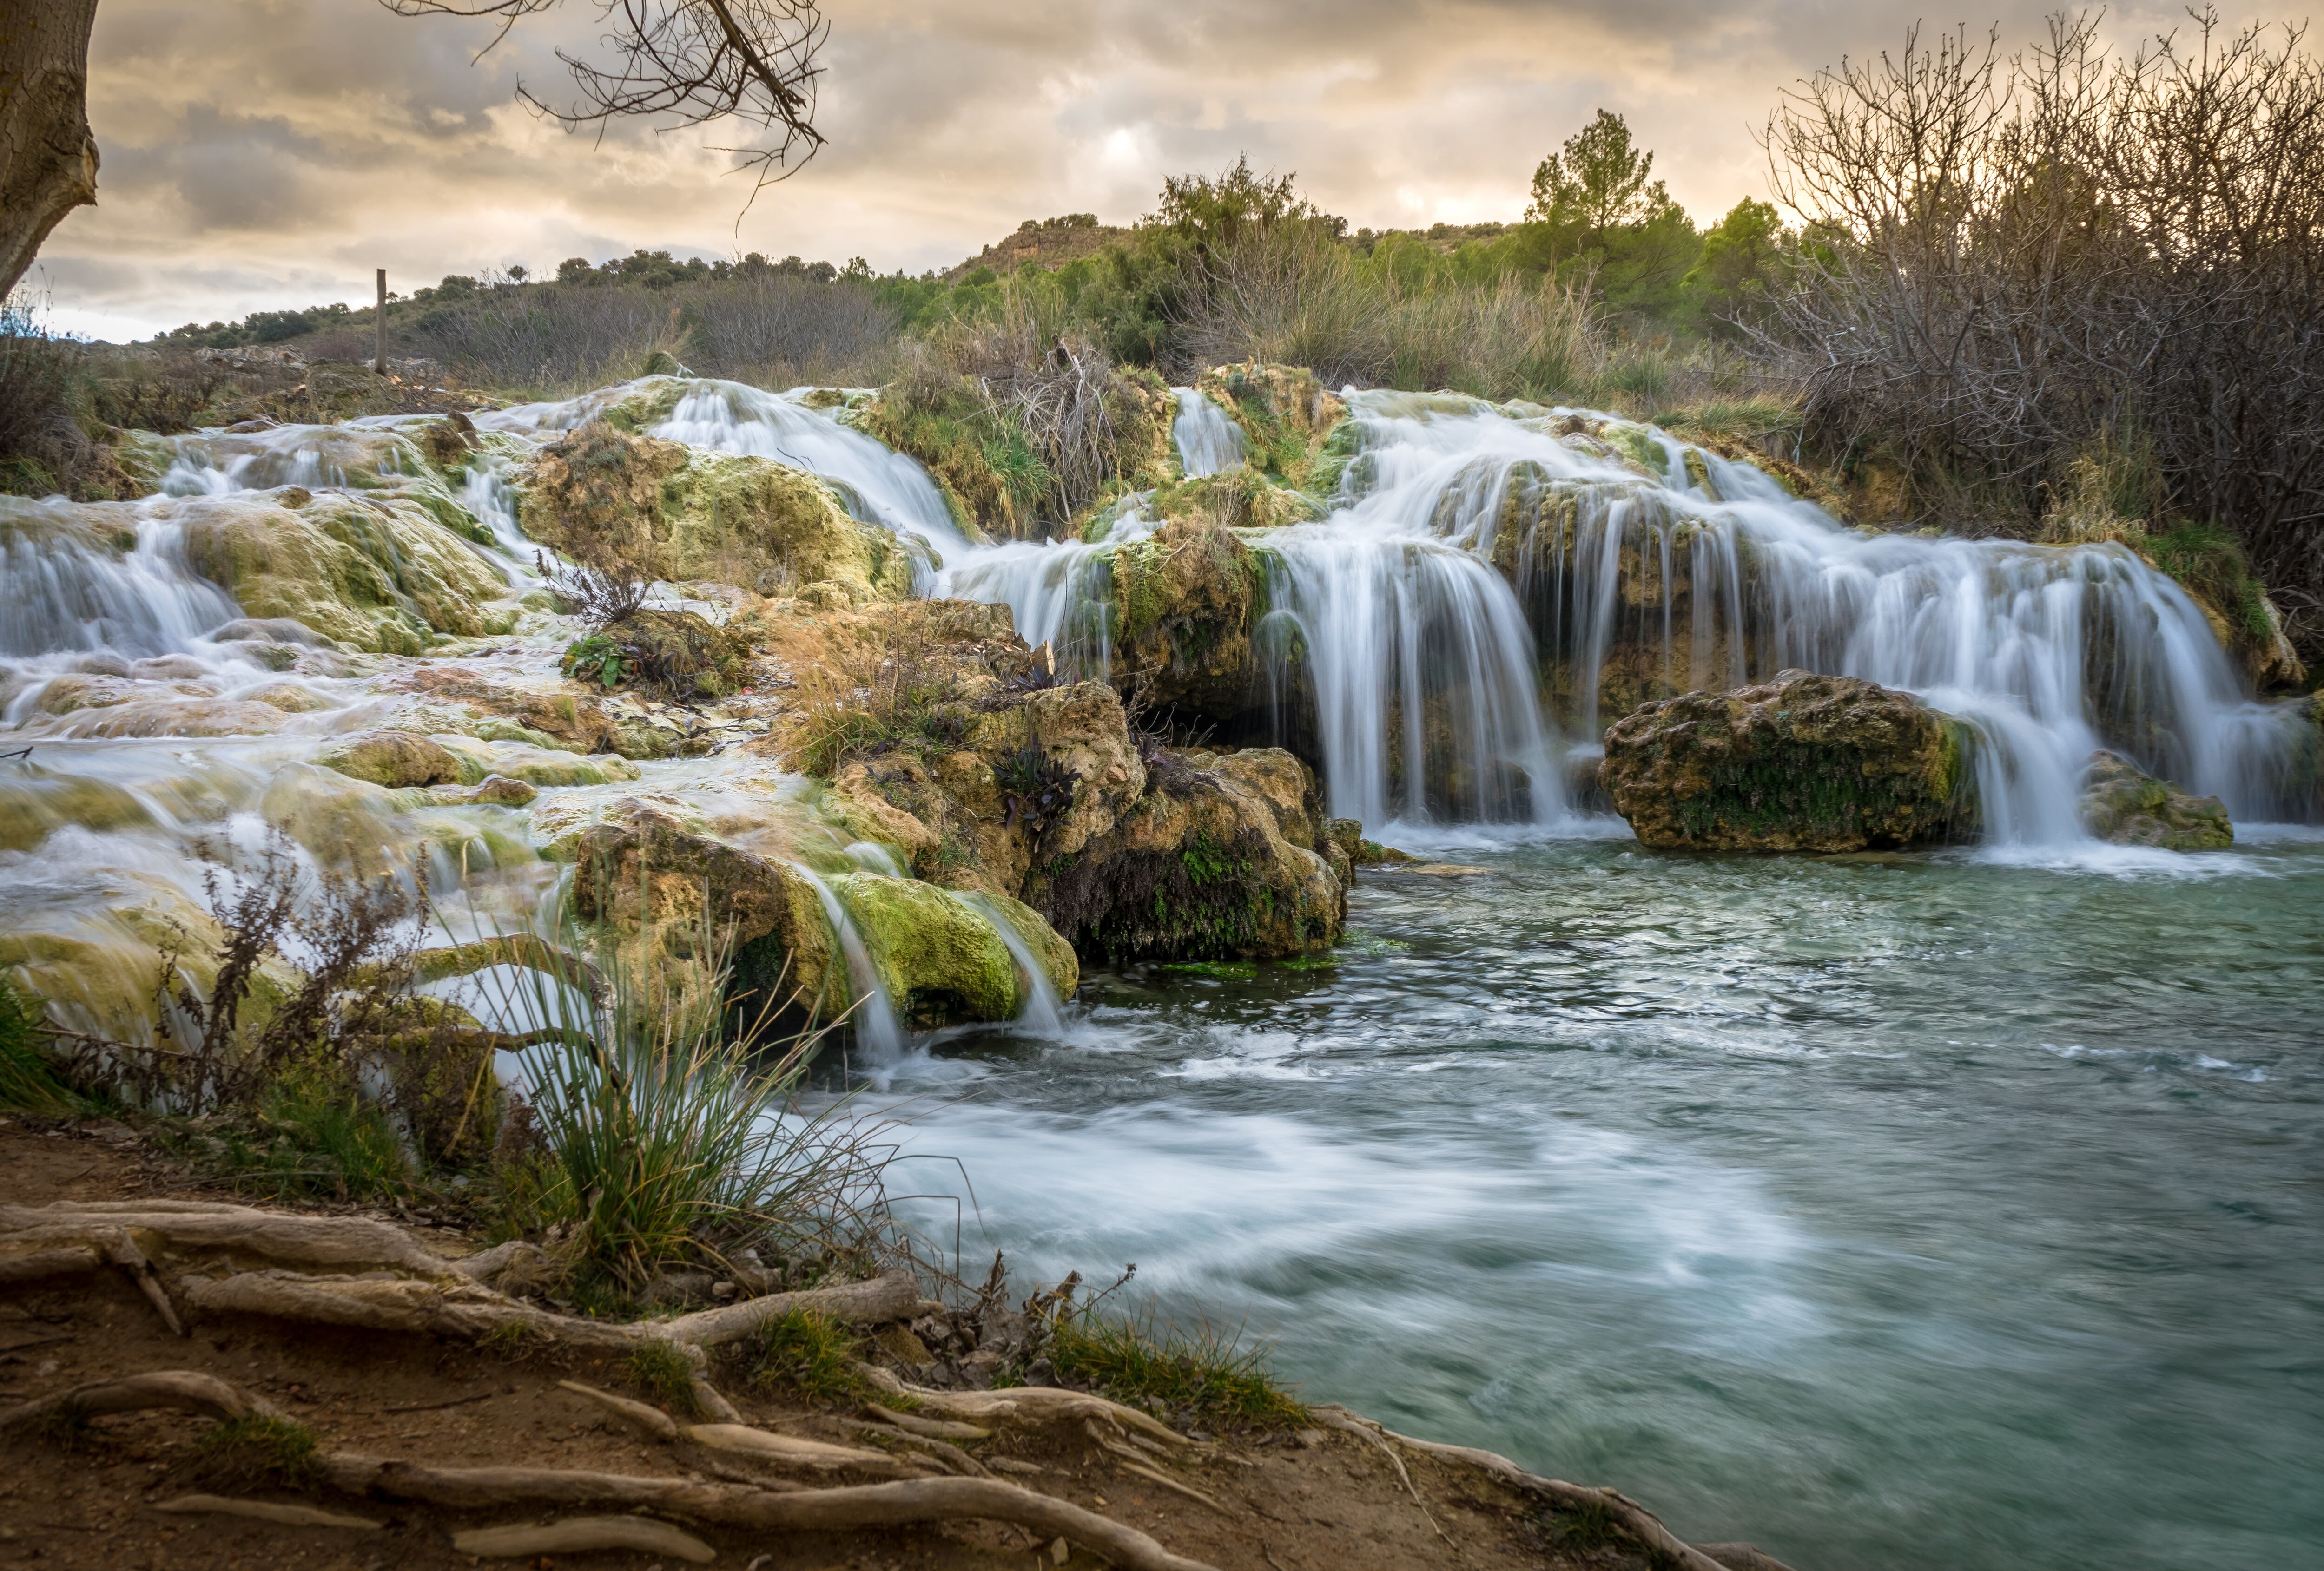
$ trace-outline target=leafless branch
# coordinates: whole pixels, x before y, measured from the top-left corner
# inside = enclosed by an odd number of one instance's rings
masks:
[[[770,133],[754,146],[717,149],[736,154],[739,168],[754,173],[753,193],[797,171],[826,140],[815,126],[819,51],[830,28],[813,0],[595,0],[607,28],[600,36],[601,61],[558,51],[575,84],[576,96],[563,105],[549,102],[520,83],[517,95],[530,108],[572,129],[595,128],[601,133],[616,118],[643,118],[681,127],[734,118]],[[564,0],[380,0],[400,15],[438,14],[498,19],[500,27],[489,51],[518,20],[555,8]]]

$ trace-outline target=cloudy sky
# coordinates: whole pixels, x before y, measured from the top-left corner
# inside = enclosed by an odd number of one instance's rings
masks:
[[[1706,221],[1765,185],[1752,131],[1784,86],[1842,55],[1893,48],[1920,8],[1913,0],[825,0],[832,27],[818,121],[831,144],[735,225],[745,190],[711,133],[623,128],[599,143],[540,122],[513,101],[519,78],[546,92],[564,85],[556,48],[587,50],[598,31],[598,0],[568,0],[475,61],[492,30],[476,21],[396,18],[372,0],[101,0],[91,56],[90,115],[101,150],[100,202],[60,225],[33,276],[60,326],[112,339],[272,308],[369,299],[376,265],[404,290],[449,273],[658,248],[715,256],[752,250],[913,271],[949,265],[1028,217],[1084,209],[1122,224],[1148,210],[1165,173],[1220,168],[1245,152],[1259,168],[1292,171],[1325,207],[1370,227],[1516,217],[1537,161],[1602,106],[1626,115],[1679,200]],[[2032,38],[2042,0],[1987,0],[2008,41]],[[2175,5],[2116,7],[2108,31],[2125,36],[2181,18]]]

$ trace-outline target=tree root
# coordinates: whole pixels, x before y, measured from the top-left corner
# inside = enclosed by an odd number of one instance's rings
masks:
[[[42,1208],[0,1205],[0,1238],[10,1244],[86,1243],[118,1229],[138,1229],[156,1235],[171,1248],[222,1250],[297,1264],[346,1267],[393,1267],[433,1277],[464,1276],[460,1263],[425,1250],[401,1227],[381,1220],[268,1211],[228,1204],[137,1200],[83,1202],[61,1201]]]
[[[704,1484],[689,1479],[531,1467],[441,1467],[344,1452],[318,1452],[309,1463],[308,1476],[346,1495],[414,1501],[464,1511],[504,1507],[588,1506],[650,1511],[748,1530],[829,1531],[978,1519],[1006,1523],[1081,1544],[1127,1571],[1216,1571],[1215,1567],[1172,1553],[1147,1534],[1047,1494],[991,1478],[920,1477],[872,1484],[779,1492],[756,1487]],[[270,1403],[212,1376],[190,1371],[164,1371],[86,1385],[0,1412],[0,1429],[50,1416],[88,1415],[171,1407],[222,1419],[288,1417]]]
[[[980,1440],[991,1438],[991,1430],[969,1424],[924,1418],[913,1413],[897,1410],[875,1402],[866,1402],[859,1410],[862,1417],[876,1424],[882,1424],[926,1438],[954,1441],[964,1440]]]
[[[991,1477],[991,1472],[967,1452],[945,1440],[880,1422],[860,1421],[852,1426],[857,1432],[927,1451],[948,1471],[963,1476]]]
[[[105,1262],[94,1246],[82,1245],[0,1258],[0,1285],[43,1280],[60,1275],[84,1274],[97,1271]]]
[[[1481,1471],[1508,1485],[1567,1508],[1596,1508],[1649,1550],[1667,1557],[1683,1571],[1731,1571],[1718,1559],[1677,1538],[1646,1508],[1611,1489],[1579,1485],[1531,1474],[1506,1457],[1484,1450],[1422,1440],[1397,1433],[1341,1408],[1328,1406],[1313,1410],[1339,1428],[1358,1427],[1419,1453]],[[1780,1563],[1760,1557],[1778,1571],[1787,1571]]]
[[[484,1557],[521,1557],[612,1549],[632,1549],[700,1564],[711,1563],[716,1552],[702,1540],[666,1522],[632,1516],[574,1518],[549,1524],[521,1524],[464,1531],[453,1535],[453,1548],[460,1554]]]
[[[1220,1514],[1231,1516],[1240,1514],[1209,1493],[1189,1484],[1163,1473],[1154,1466],[1150,1459],[1120,1442],[1109,1438],[1099,1427],[1096,1419],[1084,1420],[1084,1429],[1094,1443],[1115,1458],[1115,1465],[1204,1505]]]
[[[192,1494],[156,1503],[152,1509],[168,1513],[225,1514],[289,1526],[332,1528],[356,1530],[378,1530],[384,1525],[375,1520],[331,1512],[306,1505],[245,1500],[207,1494]]]
[[[212,1376],[191,1371],[163,1371],[91,1383],[48,1397],[36,1399],[0,1411],[0,1430],[41,1425],[53,1420],[161,1408],[182,1410],[223,1420],[255,1418],[288,1420],[289,1415],[270,1402]]]
[[[759,1461],[829,1471],[850,1468],[889,1477],[911,1475],[886,1453],[774,1433],[736,1421],[691,1425],[679,1423],[655,1407],[568,1379],[559,1383],[560,1388],[596,1403],[636,1429],[644,1438],[668,1444],[687,1442],[715,1452],[744,1456]]]
[[[854,1367],[869,1383],[890,1394],[910,1396],[920,1409],[971,1422],[993,1423],[1014,1420],[1041,1423],[1099,1418],[1181,1447],[1194,1443],[1142,1411],[1093,1394],[1051,1387],[1017,1387],[979,1392],[950,1392],[908,1384],[879,1366],[858,1362]]]
[[[917,1288],[906,1275],[771,1296],[733,1308],[772,1306],[749,1317],[731,1316],[727,1308],[660,1321],[604,1322],[543,1310],[472,1282],[307,1276],[284,1271],[247,1272],[188,1286],[185,1297],[195,1307],[208,1313],[241,1313],[366,1329],[479,1338],[510,1327],[572,1346],[626,1352],[650,1341],[669,1341],[696,1350],[747,1337],[764,1320],[801,1307],[842,1318],[869,1322],[895,1318],[896,1306],[918,1304]],[[733,1413],[715,1390],[697,1396],[712,1412]]]

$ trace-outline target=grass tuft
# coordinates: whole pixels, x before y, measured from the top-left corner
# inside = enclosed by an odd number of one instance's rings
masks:
[[[1272,1374],[1267,1345],[1244,1346],[1240,1333],[1224,1333],[1204,1321],[1191,1330],[1146,1315],[1124,1318],[1084,1309],[1060,1318],[1053,1326],[1047,1351],[1058,1375],[1131,1405],[1158,1404],[1173,1413],[1189,1412],[1212,1422],[1283,1428],[1307,1423],[1309,1412]]]
[[[318,1440],[312,1430],[292,1420],[254,1417],[226,1421],[208,1432],[197,1442],[195,1452],[205,1474],[217,1482],[244,1487],[293,1487],[309,1481],[314,1471]]]
[[[63,1084],[35,1045],[34,1034],[43,1015],[38,1005],[24,997],[9,980],[0,978],[0,1109],[44,1116],[66,1117],[86,1111],[83,1101]]]
[[[844,1323],[812,1309],[798,1307],[765,1325],[752,1363],[751,1383],[762,1389],[791,1392],[811,1400],[838,1403],[855,1400],[865,1394],[866,1384],[855,1368],[856,1337]]]
[[[641,1342],[625,1360],[624,1373],[632,1384],[681,1413],[692,1414],[699,1410],[694,1387],[694,1367],[684,1352],[674,1343],[658,1338]]]

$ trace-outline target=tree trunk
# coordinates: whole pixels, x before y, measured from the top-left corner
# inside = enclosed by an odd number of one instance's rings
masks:
[[[98,152],[86,116],[87,55],[97,0],[0,0],[0,296],[14,289],[54,226],[72,207],[95,201]]]

